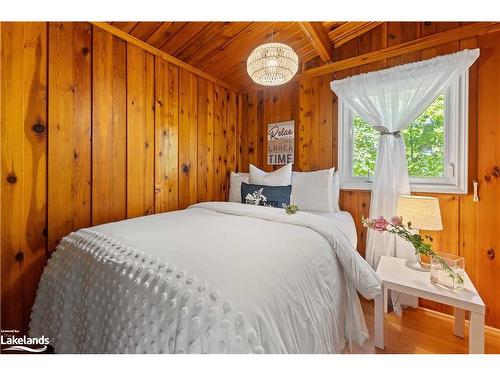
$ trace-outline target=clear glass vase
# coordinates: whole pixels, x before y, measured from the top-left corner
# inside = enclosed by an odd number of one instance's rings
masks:
[[[440,253],[436,256],[431,256],[431,261],[430,278],[432,283],[443,286],[450,289],[458,289],[463,287],[463,282],[465,273],[464,270],[464,258],[456,255],[444,253]]]

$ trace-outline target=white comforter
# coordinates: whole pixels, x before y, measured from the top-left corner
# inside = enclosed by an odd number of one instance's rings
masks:
[[[284,210],[231,203],[213,202],[194,205],[185,210],[143,217],[80,230],[65,237],[49,261],[41,280],[32,313],[31,334],[36,337],[44,334],[58,353],[334,353],[342,351],[346,344],[353,341],[361,343],[368,336],[356,290],[369,299],[380,293],[381,285],[377,275],[359,255],[346,235],[332,219],[304,212],[288,216]]]

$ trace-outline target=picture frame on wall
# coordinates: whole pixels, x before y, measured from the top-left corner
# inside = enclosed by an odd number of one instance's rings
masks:
[[[267,137],[268,141],[267,156],[267,165],[284,165],[290,163],[294,164],[295,126],[295,122],[292,120],[281,122],[268,124],[268,132]]]

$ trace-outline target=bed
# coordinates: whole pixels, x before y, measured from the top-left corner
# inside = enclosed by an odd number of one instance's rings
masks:
[[[52,255],[42,276],[32,313],[30,331],[31,336],[47,336],[57,353],[339,353],[354,342],[361,344],[368,336],[357,292],[370,299],[382,292],[380,282],[376,274],[356,251],[356,234],[351,216],[343,212],[323,214],[303,212],[288,216],[282,209],[223,202],[208,202],[194,205],[184,210],[142,217],[79,230],[65,237]]]

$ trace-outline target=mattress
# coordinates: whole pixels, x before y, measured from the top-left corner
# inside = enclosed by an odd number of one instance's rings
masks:
[[[185,210],[142,217],[80,230],[65,237],[51,257],[41,279],[32,313],[31,334],[35,336],[46,335],[57,353],[338,353],[353,341],[362,343],[368,335],[356,291],[370,299],[381,292],[380,279],[355,250],[352,218],[342,212],[328,217],[305,212],[288,215],[281,209],[251,206],[235,203],[212,202],[194,205]]]

